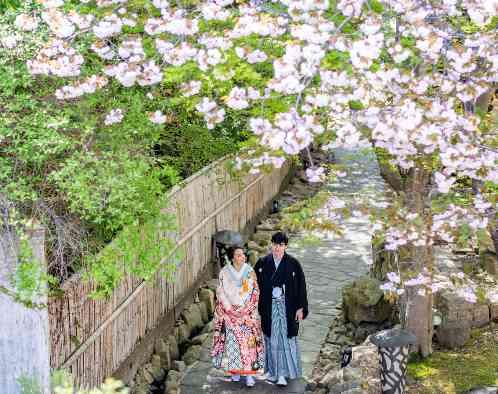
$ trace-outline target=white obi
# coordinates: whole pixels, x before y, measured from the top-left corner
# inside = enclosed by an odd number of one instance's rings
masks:
[[[280,287],[273,287],[272,294],[272,298],[278,300],[284,298],[285,292],[285,286],[284,284],[284,288]]]

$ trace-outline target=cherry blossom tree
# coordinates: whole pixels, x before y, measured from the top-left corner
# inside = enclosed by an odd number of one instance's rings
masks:
[[[40,8],[30,14],[19,14],[15,20],[15,32],[0,39],[3,46],[14,50],[24,32],[32,32],[44,25],[51,30],[51,40],[26,64],[32,74],[68,81],[53,92],[57,100],[75,100],[112,84],[145,89],[158,108],[146,114],[147,120],[161,127],[168,119],[159,106],[161,100],[173,100],[196,110],[208,129],[222,126],[226,116],[239,115],[251,137],[236,159],[235,168],[253,173],[272,166],[280,167],[287,158],[308,151],[314,143],[326,148],[374,148],[384,154],[398,180],[399,199],[388,207],[371,207],[373,230],[389,250],[403,250],[398,272],[390,273],[384,291],[400,297],[403,306],[402,323],[417,334],[421,354],[430,354],[432,333],[432,293],[444,287],[455,287],[469,300],[475,300],[472,284],[465,278],[434,278],[432,247],[437,240],[449,242],[478,237],[488,226],[488,212],[497,204],[485,187],[460,204],[452,198],[460,182],[471,181],[492,185],[498,182],[496,131],[488,113],[489,100],[498,80],[497,0],[294,0],[235,2],[231,0],[193,1],[152,0],[139,3],[123,0],[86,0],[78,4],[65,4],[63,0],[40,0]],[[102,118],[103,126],[126,122],[127,108],[115,108]],[[306,173],[311,183],[323,180],[327,171],[313,160]],[[339,212],[347,207],[336,197],[330,211]],[[97,64],[100,72],[88,75],[84,66],[89,63]],[[329,168],[333,176],[341,177],[343,169]],[[167,85],[172,88],[166,96],[162,87]]]

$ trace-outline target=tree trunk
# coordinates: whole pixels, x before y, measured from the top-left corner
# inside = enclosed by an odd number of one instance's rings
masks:
[[[423,290],[422,286],[407,287],[402,302],[401,309],[402,313],[400,318],[404,328],[410,331],[417,337],[418,343],[411,350],[418,351],[424,358],[432,353],[432,340],[433,332],[432,317],[433,297],[431,293],[426,291],[424,295],[419,294],[419,290]],[[422,168],[411,169],[405,182],[405,206],[413,213],[417,213],[423,219],[425,228],[429,230],[431,225],[430,215],[427,215],[425,205],[428,194],[428,187],[430,180],[430,173]],[[417,246],[410,245],[406,250],[405,258],[400,262],[402,269],[408,270],[416,275],[422,272],[424,266],[432,272],[433,254],[433,249],[431,245]]]
[[[490,89],[484,93],[476,99],[475,108],[476,108],[484,112],[488,112],[488,108],[496,88],[498,84],[492,84]]]

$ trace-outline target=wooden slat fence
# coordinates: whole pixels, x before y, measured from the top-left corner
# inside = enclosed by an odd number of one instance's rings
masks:
[[[106,376],[111,376],[131,353],[136,345],[149,331],[155,327],[162,316],[172,311],[174,307],[191,288],[212,259],[212,237],[215,232],[226,229],[242,230],[251,219],[255,218],[258,214],[278,192],[290,168],[289,163],[269,174],[249,175],[238,181],[230,178],[223,159],[198,172],[170,192],[168,210],[176,214],[178,223],[177,246],[183,249],[183,261],[178,265],[173,281],[169,282],[160,275],[149,283],[130,276],[123,280],[108,300],[94,300],[87,297],[95,289],[93,284],[82,281],[80,276],[75,275],[63,285],[64,296],[49,300],[51,351],[50,359],[52,368],[67,368],[81,386],[92,387],[101,383]]]

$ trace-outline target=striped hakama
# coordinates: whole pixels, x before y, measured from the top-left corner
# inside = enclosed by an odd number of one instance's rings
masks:
[[[292,379],[299,378],[302,374],[301,360],[297,337],[287,338],[287,326],[285,302],[285,297],[280,298],[272,300],[272,314],[271,337],[264,336],[266,352],[265,359],[265,370],[270,376],[275,377],[281,376]]]

